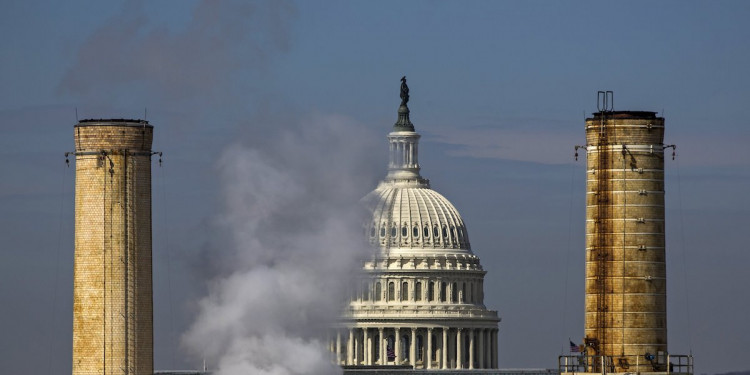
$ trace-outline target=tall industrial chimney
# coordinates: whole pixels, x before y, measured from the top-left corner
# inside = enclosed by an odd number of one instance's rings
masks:
[[[587,180],[585,316],[585,342],[587,355],[606,358],[608,362],[593,361],[589,368],[589,372],[600,372],[603,364],[608,372],[666,371],[667,335],[666,291],[664,183],[664,149],[671,147],[663,144],[664,118],[656,116],[656,112],[603,110],[586,119]]]
[[[107,120],[82,120],[74,127],[75,135],[76,178],[75,187],[75,253],[74,276],[73,352],[73,375],[153,374],[153,328],[151,200],[151,149],[154,127],[144,120],[111,119]]]

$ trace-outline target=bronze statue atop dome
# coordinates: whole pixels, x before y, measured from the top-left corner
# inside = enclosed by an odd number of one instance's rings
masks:
[[[409,100],[409,89],[406,83],[406,76],[403,76],[401,79],[400,93],[401,103],[402,106],[406,106]]]
[[[414,131],[414,127],[409,118],[409,113],[410,111],[407,105],[409,98],[409,88],[406,82],[406,75],[401,78],[400,94],[401,102],[400,106],[398,110],[398,118],[394,126],[394,131]]]

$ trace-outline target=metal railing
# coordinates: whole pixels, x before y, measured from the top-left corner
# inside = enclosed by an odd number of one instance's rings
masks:
[[[599,373],[603,374],[610,373],[659,373],[687,375],[692,375],[694,370],[692,355],[673,355],[661,352],[655,355],[648,354],[644,355],[604,356],[573,355],[561,356],[558,357],[558,367],[559,373]]]
[[[553,369],[415,369],[410,366],[406,368],[399,368],[395,366],[348,366],[343,368],[343,375],[412,375],[416,374],[423,375],[519,375],[560,375]]]

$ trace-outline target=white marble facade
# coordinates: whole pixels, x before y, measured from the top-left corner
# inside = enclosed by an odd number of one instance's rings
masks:
[[[484,271],[477,256],[472,252],[466,227],[456,208],[444,197],[430,188],[429,181],[420,176],[418,158],[418,135],[409,119],[409,109],[403,104],[399,109],[399,120],[389,135],[390,159],[388,175],[363,201],[372,211],[372,222],[365,226],[365,236],[374,247],[374,256],[364,264],[364,277],[352,293],[350,305],[331,337],[330,346],[336,363],[350,366],[409,365],[419,369],[478,369],[497,368],[497,339],[499,318],[496,311],[488,310],[484,304]]]

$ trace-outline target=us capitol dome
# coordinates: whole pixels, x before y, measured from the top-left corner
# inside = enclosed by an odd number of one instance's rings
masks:
[[[418,160],[418,142],[420,137],[409,118],[409,90],[404,76],[401,86],[401,104],[398,110],[398,119],[388,137],[390,158],[387,177],[362,201],[372,211],[372,221],[365,226],[365,236],[375,249],[373,257],[364,264],[364,279],[352,294],[351,300],[331,341],[331,347],[336,363],[346,367],[402,365],[418,369],[480,369],[497,368],[497,336],[499,319],[496,311],[487,309],[484,304],[483,282],[485,273],[479,258],[472,252],[466,226],[457,209],[443,196],[430,188],[429,180],[421,178]]]

